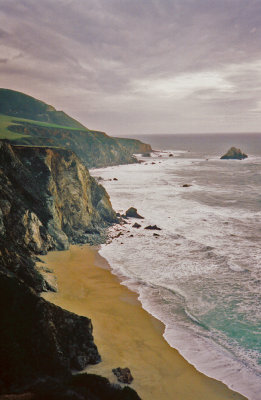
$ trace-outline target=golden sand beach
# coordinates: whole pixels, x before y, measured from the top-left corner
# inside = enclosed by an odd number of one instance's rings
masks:
[[[97,248],[86,246],[71,246],[69,250],[61,252],[56,251],[42,257],[47,266],[53,270],[58,282],[58,293],[44,293],[44,298],[68,310],[92,319],[94,339],[102,358],[102,363],[87,368],[87,372],[100,374],[107,377],[115,383],[116,379],[111,370],[117,367],[129,367],[135,379],[131,385],[144,400],[241,400],[246,398],[232,391],[224,384],[199,372],[191,365],[174,349],[170,347],[163,337],[164,325],[144,310],[137,298],[137,294],[120,284],[119,279],[110,272],[109,266],[99,254]]]

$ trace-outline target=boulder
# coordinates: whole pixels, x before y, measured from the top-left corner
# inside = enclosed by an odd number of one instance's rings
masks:
[[[150,225],[146,227],[143,229],[152,230],[161,230],[161,228],[160,228],[156,225]]]
[[[132,376],[129,368],[121,368],[119,367],[115,369],[112,369],[112,371],[116,376],[118,381],[122,383],[129,384],[133,381],[133,376]]]
[[[231,147],[227,152],[227,153],[223,155],[220,159],[234,159],[241,160],[247,158],[248,156],[248,155],[244,153],[243,154],[241,150],[234,147]]]
[[[183,184],[182,187],[187,188],[193,186],[190,184]]]
[[[140,228],[141,226],[141,225],[135,222],[133,225],[134,228]]]
[[[125,217],[132,218],[144,219],[144,217],[143,217],[137,213],[137,209],[133,207],[131,207],[126,211],[125,216]]]

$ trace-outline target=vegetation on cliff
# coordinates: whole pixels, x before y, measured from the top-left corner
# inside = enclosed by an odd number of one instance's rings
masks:
[[[22,93],[6,89],[0,89],[0,138],[8,140],[15,144],[56,147],[60,147],[73,150],[88,167],[97,167],[138,162],[133,155],[135,153],[142,153],[151,151],[151,146],[134,139],[117,138],[111,137],[102,132],[91,130],[85,127],[61,111],[58,111],[53,107]]]

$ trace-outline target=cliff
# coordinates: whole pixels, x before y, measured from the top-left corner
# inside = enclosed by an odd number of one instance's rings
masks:
[[[14,276],[0,272],[0,316],[1,320],[0,339],[0,358],[1,362],[0,379],[0,392],[13,391],[20,387],[31,384],[38,379],[48,376],[64,378],[70,375],[70,370],[81,370],[89,364],[94,364],[100,361],[100,356],[93,341],[91,321],[87,318],[79,316],[64,310],[42,299],[30,288]]]
[[[29,390],[31,398],[66,399],[139,399],[134,391],[111,386],[107,379],[90,375],[80,378],[80,382],[72,378],[71,371],[83,370],[87,365],[100,362],[100,356],[93,340],[91,320],[74,314],[52,304],[39,297],[40,291],[52,289],[35,267],[37,255],[52,249],[66,249],[70,243],[96,242],[103,240],[106,226],[116,221],[116,217],[105,189],[92,178],[86,168],[74,153],[68,150],[14,146],[0,140],[0,322],[0,393],[22,393]]]
[[[57,111],[54,107],[25,94],[7,89],[0,89],[0,138],[5,139],[17,145],[58,147],[72,150],[78,155],[87,167],[99,167],[138,162],[132,154],[152,151],[150,145],[146,144],[134,139],[127,139],[110,137],[106,133],[88,129],[78,122],[61,111]]]
[[[116,140],[132,154],[136,154],[149,153],[153,150],[152,149],[150,145],[142,142],[141,141],[136,139],[122,138],[115,138]]]
[[[72,376],[72,371],[83,370],[88,364],[100,362],[100,356],[93,340],[91,321],[87,318],[76,315],[60,308],[38,297],[40,292],[55,289],[49,281],[36,267],[37,255],[55,249],[67,249],[70,243],[99,243],[104,241],[107,227],[118,220],[111,206],[110,199],[104,188],[91,177],[86,166],[101,166],[135,162],[130,149],[121,145],[117,140],[99,132],[91,131],[62,111],[58,111],[52,106],[21,93],[0,88],[0,140],[0,162],[0,364],[0,395],[4,393],[12,393],[11,399],[20,398],[19,393],[25,393],[24,398],[37,399],[97,400],[106,399],[140,399],[133,389],[111,385],[107,379],[93,375]]]

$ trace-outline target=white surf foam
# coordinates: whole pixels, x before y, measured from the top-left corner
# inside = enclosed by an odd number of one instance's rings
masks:
[[[143,226],[139,229],[132,228],[133,221],[120,229],[125,233],[107,245],[102,246],[101,253],[109,262],[114,273],[120,276],[124,284],[137,292],[144,308],[163,322],[166,327],[164,336],[170,345],[178,349],[181,354],[199,370],[226,383],[229,387],[240,392],[253,400],[258,400],[261,389],[259,367],[250,359],[257,360],[257,355],[226,341],[215,329],[208,331],[201,320],[201,316],[208,315],[217,305],[219,294],[232,303],[230,296],[231,282],[243,289],[241,310],[254,318],[257,305],[248,286],[250,277],[261,278],[257,268],[261,255],[260,245],[252,240],[259,234],[253,229],[260,217],[260,213],[254,213],[249,209],[238,209],[238,200],[221,206],[214,198],[222,193],[221,200],[227,192],[218,182],[213,187],[212,182],[200,182],[197,178],[205,167],[201,160],[170,157],[163,159],[152,157],[147,163],[93,170],[92,174],[103,177],[103,183],[110,194],[113,206],[117,211],[122,212],[134,205],[146,219],[138,222]],[[161,236],[155,237],[151,231],[143,230],[148,224],[161,226],[162,231],[156,232]],[[218,293],[212,300],[209,287]],[[183,188],[183,184],[193,182],[193,187]],[[109,180],[117,177],[118,181]],[[194,176],[195,180],[187,181]],[[197,287],[200,297],[196,292]]]

